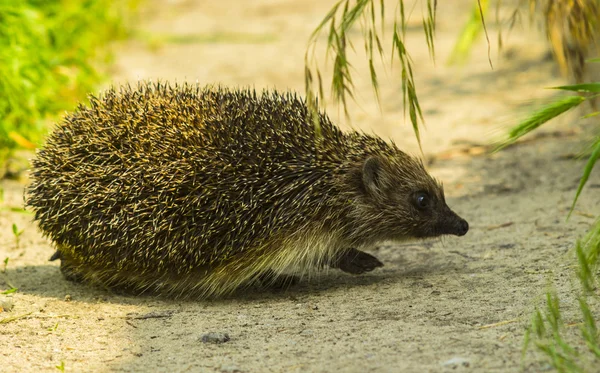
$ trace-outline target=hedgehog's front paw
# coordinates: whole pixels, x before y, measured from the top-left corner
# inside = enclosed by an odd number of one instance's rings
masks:
[[[353,274],[360,274],[371,271],[378,267],[382,267],[384,265],[377,258],[367,253],[355,249],[351,249],[341,254],[331,265],[334,268],[338,268],[345,272]]]

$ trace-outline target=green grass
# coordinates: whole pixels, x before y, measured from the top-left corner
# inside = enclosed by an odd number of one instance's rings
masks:
[[[24,230],[19,230],[16,224],[14,222],[12,225],[12,232],[15,239],[15,248],[19,249],[20,239],[21,235],[23,234]]]
[[[579,316],[577,322],[570,324],[566,324],[562,316],[559,296],[553,291],[547,291],[545,304],[535,310],[525,336],[523,355],[533,346],[544,355],[552,367],[560,372],[593,372],[600,364],[600,336],[597,324],[598,310],[591,307],[590,304],[599,304],[600,297],[597,291],[600,284],[600,219],[598,219],[588,234],[581,240],[577,242],[575,250],[577,263],[577,276],[580,282],[571,290],[578,293]],[[579,329],[577,334],[569,333],[571,326]]]
[[[500,143],[496,150],[500,150],[514,143],[519,139],[553,119],[587,101],[598,97],[600,90],[600,82],[595,83],[586,83],[554,87],[554,89],[576,92],[579,95],[563,97],[534,112],[518,124],[509,130],[507,138]],[[591,148],[591,154],[583,170],[581,179],[571,207],[572,212],[581,193],[600,155],[600,128],[598,128],[598,132]],[[595,117],[599,115],[600,111],[595,111],[584,116],[582,119]]]
[[[11,287],[10,289],[0,292],[0,294],[5,295],[11,294],[16,292],[17,290],[18,292],[18,288]]]
[[[542,353],[553,368],[559,372],[592,372],[589,367],[600,367],[600,337],[595,319],[600,317],[600,311],[589,307],[590,303],[599,304],[600,296],[598,292],[600,281],[600,218],[591,227],[588,234],[575,244],[576,275],[580,282],[572,291],[578,294],[580,338],[568,338],[567,328],[561,316],[560,300],[555,292],[550,291],[546,292],[546,304],[534,312],[530,326],[525,335],[524,354],[532,344]],[[498,150],[514,143],[520,138],[553,119],[589,100],[597,97],[600,90],[600,83],[591,82],[557,87],[555,89],[579,93],[578,95],[563,97],[536,111],[510,130],[505,140],[499,145]],[[574,209],[579,198],[600,155],[600,128],[596,127],[598,131],[592,145],[588,150],[590,154],[574,196],[569,216]],[[600,112],[596,111],[581,118],[596,118]],[[576,347],[582,344],[587,347],[587,351]],[[586,153],[585,148],[581,153]]]
[[[352,31],[357,28],[361,31],[364,48],[368,64],[368,70],[375,97],[379,103],[379,77],[375,62],[378,58],[383,62],[386,57],[382,40],[386,15],[386,6],[384,0],[338,0],[310,36],[308,47],[305,54],[305,86],[307,101],[314,113],[318,109],[318,102],[325,103],[324,82],[315,53],[316,48],[322,34],[326,34],[326,59],[332,60],[331,85],[331,94],[335,102],[341,106],[348,117],[348,102],[355,99],[353,77],[354,68],[350,62],[348,52],[354,50]],[[391,51],[389,57],[392,63],[396,60],[400,65],[399,78],[402,84],[402,96],[404,112],[408,114],[417,140],[420,146],[420,126],[424,121],[417,95],[417,90],[413,74],[413,62],[405,46],[407,24],[412,8],[405,8],[405,0],[397,0],[395,4]],[[432,60],[435,55],[434,42],[435,34],[436,6],[437,2],[432,0],[423,0],[424,8],[422,18],[423,32]],[[319,134],[318,121],[315,122]]]
[[[7,290],[1,291],[0,292],[1,295],[5,295],[13,293],[17,291],[18,289],[10,283],[9,279],[6,276],[7,267],[9,262],[9,257],[6,257],[3,261],[3,267],[1,271],[0,272],[5,283],[9,288]]]
[[[65,364],[63,360],[62,362],[61,360],[60,365],[56,365],[55,368],[59,370],[61,372],[65,372]]]
[[[104,0],[0,0],[0,165],[13,149],[19,147],[33,148],[40,143],[47,131],[48,122],[83,98],[102,79],[102,68],[110,59],[107,43],[126,35],[125,21],[138,1],[130,0],[119,2]]]

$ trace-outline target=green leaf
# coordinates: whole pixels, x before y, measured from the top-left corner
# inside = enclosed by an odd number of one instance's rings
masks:
[[[60,365],[55,366],[57,370],[58,369],[61,372],[65,372],[65,365],[64,361],[61,361]]]
[[[580,195],[583,188],[587,182],[594,166],[596,162],[600,156],[600,140],[595,143],[594,149],[586,165],[575,196],[569,215],[573,212],[576,203]]]
[[[13,288],[11,288],[0,293],[1,294],[5,295],[9,294],[14,293],[19,289],[17,288],[11,287]]]
[[[583,92],[600,93],[600,82],[596,83],[585,83],[570,85],[563,86],[551,87],[552,89],[569,90],[567,91]]]

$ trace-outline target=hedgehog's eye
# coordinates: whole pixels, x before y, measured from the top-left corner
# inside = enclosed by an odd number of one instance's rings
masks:
[[[422,191],[416,193],[414,198],[415,206],[419,209],[423,210],[429,207],[430,201],[430,197],[428,193],[426,192],[422,192]]]

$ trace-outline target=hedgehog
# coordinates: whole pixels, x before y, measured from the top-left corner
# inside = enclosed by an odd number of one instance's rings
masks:
[[[383,241],[467,234],[469,224],[446,205],[442,185],[428,174],[421,160],[402,152],[393,142],[357,131],[345,132],[331,122],[325,112],[312,110],[296,93],[199,85],[140,82],[134,86],[113,87],[79,106],[56,126],[32,161],[31,183],[26,190],[26,203],[44,235],[54,242],[56,251],[51,260],[61,259],[60,270],[67,279],[96,284],[108,288],[157,293],[177,297],[220,297],[250,285],[283,283],[321,269],[336,268],[353,275],[368,272],[384,265],[375,257],[364,251]]]

